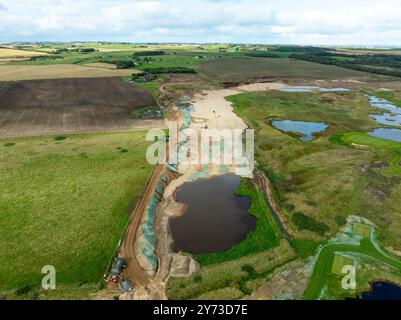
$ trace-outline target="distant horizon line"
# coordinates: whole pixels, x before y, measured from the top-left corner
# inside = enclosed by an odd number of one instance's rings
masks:
[[[401,50],[401,45],[397,44],[392,45],[376,44],[308,44],[280,43],[252,43],[230,42],[182,42],[178,41],[176,42],[172,41],[160,42],[142,42],[120,41],[91,40],[73,40],[69,41],[41,40],[5,41],[0,41],[0,45],[11,44],[42,44],[46,43],[51,44],[72,44],[77,43],[120,44],[145,45],[167,44],[174,45],[228,45],[259,46],[302,46],[325,47],[346,47],[369,48],[400,48]]]

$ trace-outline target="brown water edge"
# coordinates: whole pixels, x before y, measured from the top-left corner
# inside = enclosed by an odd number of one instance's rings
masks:
[[[185,210],[184,214],[178,217],[170,219],[170,227],[172,236],[174,240],[173,250],[176,252],[186,252],[196,254],[207,253],[223,252],[244,240],[249,232],[255,229],[256,225],[256,217],[247,214],[251,204],[250,198],[234,195],[239,186],[242,179],[238,176],[233,174],[226,174],[226,175],[203,179],[194,182],[186,183],[176,192],[176,201],[185,205]]]

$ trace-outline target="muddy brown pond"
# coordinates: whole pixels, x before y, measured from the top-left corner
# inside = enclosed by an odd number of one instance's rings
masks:
[[[256,218],[248,214],[248,210],[250,207],[250,199],[246,197],[241,197],[234,194],[240,184],[241,177],[231,174],[229,174],[208,179],[204,179],[189,183],[184,184],[178,191],[176,195],[176,200],[187,205],[187,209],[183,216],[170,220],[171,231],[174,239],[174,252],[182,251],[196,254],[203,253],[210,253],[226,251],[246,238],[247,234],[255,228],[256,224]]]

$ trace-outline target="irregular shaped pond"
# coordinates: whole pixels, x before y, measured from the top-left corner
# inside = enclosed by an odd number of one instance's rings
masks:
[[[348,92],[352,91],[350,89],[342,88],[320,88],[319,91],[322,92]]]
[[[176,195],[177,201],[187,205],[187,209],[183,216],[171,220],[170,223],[171,232],[174,239],[174,252],[182,251],[196,254],[203,253],[223,252],[229,249],[234,245],[244,240],[248,233],[256,227],[256,218],[248,214],[248,210],[250,206],[250,198],[236,196],[234,193],[240,184],[240,177],[232,174],[230,174],[208,179],[204,179],[189,183],[184,184]]]
[[[311,122],[300,121],[284,120],[276,120],[272,121],[272,125],[276,128],[282,131],[287,132],[293,132],[298,133],[304,135],[298,139],[304,141],[312,141],[314,137],[313,134],[316,133],[325,131],[329,127],[325,123]]]
[[[401,116],[401,108],[398,107],[388,101],[384,99],[378,98],[374,96],[369,96],[369,102],[371,106],[375,107],[380,109],[387,110],[394,114],[400,114]]]
[[[378,123],[386,125],[397,126],[401,126],[401,115],[392,115],[389,113],[383,113],[385,114],[377,115],[371,115]]]
[[[372,286],[372,290],[368,292],[365,292],[360,295],[360,299],[363,300],[401,300],[401,287],[385,282],[375,282]]]
[[[378,128],[380,129],[376,129],[372,132],[369,132],[369,135],[380,138],[388,140],[397,142],[401,142],[401,131],[400,129],[384,128]]]

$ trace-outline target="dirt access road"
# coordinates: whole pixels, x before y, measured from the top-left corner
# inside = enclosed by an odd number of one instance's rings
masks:
[[[167,170],[165,165],[157,165],[154,170],[146,186],[142,197],[138,203],[133,213],[125,235],[125,239],[120,250],[120,256],[126,261],[127,265],[123,273],[123,277],[130,279],[134,287],[145,288],[148,293],[149,291],[147,287],[152,285],[151,283],[152,277],[140,266],[135,254],[135,248],[136,238],[143,218],[150,200],[154,193],[157,184],[160,179],[161,174]],[[153,300],[159,300],[164,298],[163,294],[164,293],[157,288],[150,288],[149,298]]]

